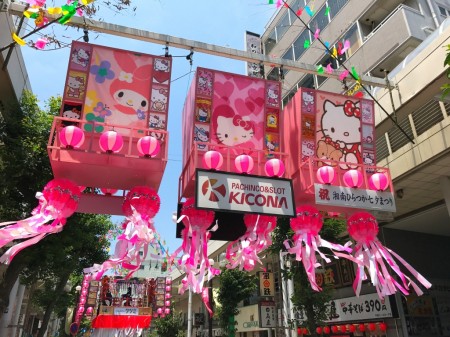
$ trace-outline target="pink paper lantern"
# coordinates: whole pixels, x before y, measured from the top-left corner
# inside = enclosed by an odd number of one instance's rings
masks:
[[[285,167],[283,162],[280,159],[275,158],[268,160],[265,164],[265,172],[267,176],[272,177],[276,176],[278,177],[282,177],[285,171]]]
[[[157,313],[160,314],[163,312],[162,308],[161,307],[157,309]]]
[[[169,285],[167,285],[165,289],[167,290],[165,291],[171,291],[171,286]]]
[[[83,289],[85,290],[82,290],[81,294],[82,296],[86,296],[88,291],[86,290],[88,289]]]
[[[83,144],[85,139],[84,132],[78,127],[72,125],[68,126],[67,126],[60,130],[58,135],[60,141],[65,147],[70,149],[77,148],[81,147]]]
[[[86,311],[87,316],[88,315],[92,315],[93,312],[93,308],[92,307],[88,307]]]
[[[166,299],[170,299],[171,298],[171,294],[170,293],[166,293],[165,296]]]
[[[80,306],[78,309],[78,313],[84,313],[85,308],[83,307],[85,306]]]
[[[114,194],[118,191],[117,189],[101,188],[100,191],[105,195],[106,195],[110,196]]]
[[[167,315],[170,314],[170,308],[165,308],[164,313],[165,314]]]
[[[99,141],[99,145],[102,151],[109,153],[115,153],[120,152],[123,146],[123,138],[120,134],[115,131],[105,131],[100,137]]]
[[[171,302],[167,300],[166,302],[165,300],[165,306],[169,307],[171,303]]]
[[[330,184],[335,180],[336,174],[334,168],[330,166],[322,166],[317,170],[316,174],[318,181],[322,184]]]
[[[382,191],[386,190],[386,189],[389,185],[389,181],[387,176],[383,173],[376,173],[369,177],[369,187],[371,190]]]
[[[253,158],[251,156],[243,154],[244,155],[240,155],[235,158],[235,167],[237,172],[242,173],[249,174],[253,170],[254,164]]]
[[[155,137],[151,136],[147,136],[140,138],[137,143],[137,148],[141,156],[148,157],[155,157],[160,151],[160,144],[158,140]]]
[[[223,157],[221,153],[220,152],[211,150],[212,151],[207,151],[203,156],[203,167],[209,170],[220,170],[221,167],[223,163]]]
[[[82,299],[81,297],[79,303],[83,305],[86,303],[86,298],[83,297]]]
[[[131,189],[127,194],[124,201],[122,208],[123,213],[127,216],[131,216],[133,213],[133,207],[136,212],[142,216],[145,216],[149,218],[153,218],[159,210],[160,206],[160,200],[159,196],[156,191],[149,187],[143,186],[138,186]]]
[[[170,278],[166,278],[166,285],[171,285],[172,283],[172,279]]]
[[[344,183],[347,187],[354,188],[359,188],[363,183],[363,177],[362,173],[359,170],[353,169],[346,171],[343,176],[343,179]]]

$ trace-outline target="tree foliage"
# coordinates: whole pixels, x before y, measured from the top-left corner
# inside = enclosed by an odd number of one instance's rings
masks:
[[[154,333],[150,336],[165,337],[184,337],[185,335],[183,320],[181,314],[176,313],[172,310],[170,314],[162,318],[155,319],[151,322],[154,328]]]
[[[447,50],[446,49],[447,52],[446,57],[444,61],[444,68],[447,67],[446,70],[446,75],[448,80],[450,80],[450,44],[446,46]],[[442,93],[442,98],[446,97],[450,92],[450,83],[446,83],[441,87]]]
[[[237,307],[239,303],[253,295],[257,288],[257,279],[255,275],[251,275],[247,272],[236,269],[224,269],[218,277],[220,284],[218,295],[218,302],[221,304],[216,313],[219,319],[219,323],[222,329],[224,336],[230,336],[234,335],[235,327],[230,324],[230,320],[235,321],[231,319],[240,312]]]
[[[316,327],[323,324],[329,315],[329,307],[328,302],[332,299],[333,293],[333,288],[324,286],[321,292],[317,292],[312,289],[305,270],[301,262],[296,261],[294,256],[290,256],[293,262],[290,270],[285,272],[284,277],[293,279],[294,283],[294,293],[292,298],[292,302],[297,309],[305,314],[306,319],[301,323],[306,326],[312,335],[314,335]],[[285,251],[284,241],[292,238],[293,232],[290,226],[289,219],[285,218],[280,218],[274,231],[272,236],[273,244],[268,250],[270,254],[279,255],[280,251]],[[338,243],[343,243],[342,235],[345,231],[346,225],[343,220],[331,218],[325,218],[320,235],[325,240]],[[326,253],[326,249],[320,249]]]

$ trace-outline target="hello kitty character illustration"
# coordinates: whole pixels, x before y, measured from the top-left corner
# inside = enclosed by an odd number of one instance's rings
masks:
[[[168,97],[168,93],[169,94],[167,89],[159,88],[152,88],[151,107],[152,110],[156,111],[165,112],[167,108]]]
[[[363,156],[363,163],[366,165],[371,166],[375,165],[374,155],[370,153],[364,153]]]
[[[275,88],[273,88],[269,87],[267,92],[267,96],[268,104],[270,105],[277,106],[279,101],[278,99],[279,95],[278,90]]]
[[[310,157],[314,155],[314,143],[311,141],[303,140],[302,143],[302,161],[304,161]]]
[[[78,48],[80,49],[74,49],[71,55],[71,61],[76,64],[84,68],[86,68],[88,66],[90,57],[90,53],[89,51],[82,48]]]
[[[326,99],[323,106],[324,110],[321,121],[321,131],[323,135],[322,140],[327,144],[342,152],[342,156],[341,161],[352,163],[362,163],[361,146],[361,111],[359,107],[359,102],[355,103],[349,100],[345,101],[343,105],[336,105],[332,102]],[[341,168],[346,169],[352,168],[352,165],[340,164]]]
[[[203,72],[201,71],[199,72],[198,81],[198,87],[199,93],[209,96],[213,95],[212,94],[212,74],[207,72]]]
[[[195,126],[194,137],[194,141],[203,142],[208,142],[209,140],[209,131],[205,130],[203,127],[199,127]],[[204,150],[206,148],[206,144],[197,144],[197,148],[200,150]]]
[[[235,113],[231,107],[227,105],[220,105],[214,110],[213,121],[213,128],[214,134],[218,143],[228,146],[236,146],[250,141],[254,137],[255,129],[254,123],[250,119],[249,117],[243,117]]]
[[[149,120],[149,127],[152,128],[158,128],[160,124],[160,120],[159,116],[155,115],[150,115]]]
[[[167,59],[155,59],[154,67],[155,73],[154,71],[153,77],[155,81],[161,84],[167,84],[170,79],[170,61]]]
[[[307,111],[310,112],[312,111],[314,104],[314,97],[311,93],[307,92],[303,92],[302,95],[303,103]]]
[[[268,140],[266,140],[266,148],[270,151],[276,151],[277,147],[277,145],[274,141]]]
[[[85,81],[83,77],[79,76],[69,76],[67,86],[68,86],[67,95],[69,97],[76,98],[80,98],[84,90]]]
[[[108,122],[121,125],[130,125],[144,119],[149,107],[148,96],[149,88],[149,84],[152,68],[152,64],[147,64],[138,66],[131,54],[115,51],[114,50],[113,54],[118,66],[121,68],[119,75],[111,83],[109,90],[110,94],[114,100],[113,111],[112,115],[108,117]]]
[[[72,109],[64,111],[62,115],[63,117],[68,118],[76,119],[80,119],[81,115],[81,112],[76,108],[72,108]]]
[[[208,118],[208,111],[201,107],[198,110],[198,121],[201,122],[207,122]]]

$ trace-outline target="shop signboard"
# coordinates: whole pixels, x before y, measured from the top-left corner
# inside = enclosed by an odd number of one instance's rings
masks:
[[[273,297],[275,292],[274,283],[274,277],[273,272],[261,272],[259,273],[260,287],[260,296],[263,297]]]
[[[260,303],[260,327],[263,328],[271,328],[276,327],[276,309],[275,302],[271,301],[263,301],[261,302]]]

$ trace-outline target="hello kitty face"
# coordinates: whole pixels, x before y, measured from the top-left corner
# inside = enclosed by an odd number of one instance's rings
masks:
[[[67,118],[80,119],[80,115],[81,115],[80,111],[75,108],[72,108],[74,109],[64,111],[63,113],[63,117]]]
[[[160,123],[160,119],[159,116],[155,115],[150,115],[149,120],[149,127],[153,128],[157,128],[158,127]]]
[[[156,111],[165,111],[167,106],[168,95],[168,91],[165,89],[152,89],[152,99],[151,97],[152,105],[152,109]]]
[[[275,151],[276,147],[276,144],[274,142],[267,140],[266,142],[266,146],[269,151]]]
[[[305,157],[309,157],[314,155],[314,145],[312,142],[304,141],[302,143],[302,156]]]
[[[89,57],[89,52],[85,50],[80,48],[81,49],[75,49],[72,54],[72,62],[79,65],[83,67],[85,67],[88,65]]]
[[[194,140],[203,142],[207,142],[209,139],[209,132],[207,131],[203,128],[199,128],[195,127],[195,135]]]
[[[336,143],[353,144],[361,142],[361,128],[360,113],[358,105],[350,101],[346,101],[343,105],[336,105],[327,99],[324,103],[324,112],[321,123],[322,127],[323,136]]]
[[[121,89],[113,93],[113,97],[117,103],[125,107],[128,107],[136,111],[139,110],[143,111],[147,111],[148,107],[148,102],[146,98],[140,94],[132,90],[126,89]]]
[[[208,112],[202,109],[201,110],[200,108],[198,113],[200,117],[204,117],[205,119],[208,115]]]
[[[305,105],[313,105],[314,101],[314,96],[307,92],[303,92],[302,95],[303,101]]]
[[[81,77],[77,77],[69,76],[68,81],[68,86],[73,89],[78,89],[82,86],[84,85],[84,79]]]
[[[275,90],[271,88],[269,88],[268,91],[268,97],[272,99],[277,99],[278,97],[278,92]]]
[[[217,116],[217,122],[216,135],[219,142],[220,143],[227,146],[235,146],[249,141],[253,138],[254,134],[254,127],[252,122],[245,120],[239,115],[235,115],[234,117]]]
[[[154,69],[157,71],[168,72],[169,70],[169,62],[167,60],[157,59],[155,61]]]
[[[363,161],[365,165],[370,165],[368,166],[374,165],[374,160],[373,156],[372,156],[369,154],[364,154],[363,157]]]
[[[199,86],[203,88],[207,88],[209,86],[208,83],[209,83],[207,79],[208,78],[200,77],[199,78]]]

